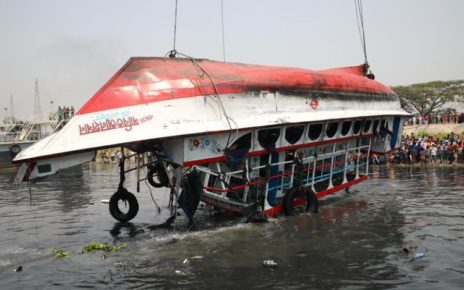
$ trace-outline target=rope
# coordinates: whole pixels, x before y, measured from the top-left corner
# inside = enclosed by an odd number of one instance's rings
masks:
[[[123,186],[123,185],[125,181],[125,170],[124,166],[125,162],[124,148],[122,146],[121,149],[121,154],[122,154],[119,165],[120,167],[120,180],[118,188],[118,191],[124,189]]]
[[[355,6],[357,25],[358,23],[358,31],[360,38],[363,51],[365,64],[368,64],[367,57],[366,41],[365,37],[364,20],[363,15],[362,0],[354,0]]]
[[[175,10],[174,27],[173,44],[173,48],[168,56],[172,58],[176,56],[176,40],[177,22],[177,13],[178,1],[176,0],[175,3]]]
[[[159,205],[157,203],[153,196],[152,190],[150,186],[148,185],[147,180],[145,180],[145,184],[149,190],[151,198],[158,212],[159,215],[161,213],[161,209]]]
[[[221,0],[221,13],[222,31],[222,35],[223,53],[223,59],[224,63],[226,61],[225,44],[225,40],[224,23],[224,13],[223,4],[223,0]]]
[[[238,133],[238,126],[236,122],[231,118],[228,115],[223,104],[221,99],[217,88],[215,83],[213,79],[206,69],[203,68],[196,60],[196,59],[190,56],[184,54],[177,51],[174,51],[175,55],[179,55],[187,58],[191,60],[193,64],[199,68],[209,79],[213,85],[214,93],[222,111],[225,117],[230,130],[230,133],[226,144],[226,148],[228,147],[230,140],[231,134],[234,130],[231,123],[232,121],[235,125],[236,129],[236,133]],[[174,52],[172,51],[168,53],[170,55]]]

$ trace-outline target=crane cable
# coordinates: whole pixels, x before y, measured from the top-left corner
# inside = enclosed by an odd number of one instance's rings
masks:
[[[224,15],[223,0],[221,0],[221,14],[222,32],[222,36],[223,60],[225,63],[226,59],[225,44],[225,40],[224,23]]]
[[[176,55],[177,54],[176,49],[176,41],[177,23],[177,12],[178,2],[179,1],[175,0],[175,8],[174,23],[173,40],[173,48],[169,53],[169,57],[174,58]]]
[[[358,26],[358,31],[360,38],[365,60],[365,63],[367,63],[367,57],[366,42],[365,37],[364,22],[363,15],[362,0],[354,0],[356,13],[356,18]]]
[[[234,129],[231,123],[232,121],[236,127],[236,133],[238,133],[238,126],[236,122],[228,115],[224,106],[213,78],[212,77],[205,68],[204,68],[197,62],[195,58],[176,51],[176,42],[177,20],[177,15],[178,1],[176,0],[175,1],[174,29],[173,42],[173,49],[166,54],[171,58],[175,58],[178,54],[191,60],[193,64],[201,70],[203,74],[205,74],[211,82],[214,90],[214,94],[228,125],[229,129],[229,135],[227,141],[226,147],[228,147],[230,141],[231,135]],[[224,24],[223,0],[221,0],[221,11],[222,31],[223,53],[223,57],[224,63],[226,58],[225,53],[225,47]]]
[[[374,79],[375,77],[373,73],[371,71],[369,67],[368,59],[367,54],[366,41],[364,23],[362,0],[354,0],[356,14],[356,18],[358,26],[358,31],[361,42],[362,47],[364,56],[364,75],[368,77],[369,78]]]
[[[238,134],[238,125],[234,119],[228,115],[224,105],[222,101],[217,87],[212,77],[209,73],[204,67],[200,65],[194,57],[190,56],[174,50],[167,53],[166,55],[169,55],[169,57],[176,57],[176,55],[179,55],[186,58],[191,60],[195,67],[198,67],[203,74],[207,76],[207,77],[210,81],[213,87],[215,99],[217,101],[222,112],[225,117],[227,123],[229,128],[229,134],[228,139],[226,143],[226,147],[228,147],[231,137],[232,132],[234,131]],[[235,125],[235,130],[234,129],[231,123],[232,121]]]

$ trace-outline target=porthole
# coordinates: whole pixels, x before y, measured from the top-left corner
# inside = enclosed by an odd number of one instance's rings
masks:
[[[380,132],[379,124],[379,120],[374,120],[373,129],[373,133],[376,134],[379,132]]]
[[[337,122],[332,122],[327,125],[326,134],[327,137],[330,138],[334,137],[338,130],[339,123]]]
[[[349,132],[351,128],[352,122],[350,121],[344,121],[342,124],[341,132],[342,136],[346,136]]]
[[[278,128],[274,128],[272,129],[267,129],[258,131],[258,141],[261,146],[262,147],[266,149],[275,149],[275,146],[278,139],[280,135],[280,129]]]
[[[362,125],[362,121],[360,120],[356,120],[353,127],[353,134],[358,134],[360,132]]]
[[[304,130],[304,126],[300,125],[302,126],[295,126],[287,127],[285,133],[285,137],[286,141],[290,144],[294,144],[298,142],[300,140]]]
[[[370,120],[366,120],[364,124],[363,132],[366,133],[368,133],[370,129],[372,121]]]
[[[249,134],[246,134],[237,139],[229,148],[233,150],[244,150],[248,151],[251,147],[251,133],[247,133]]]
[[[308,134],[308,138],[313,141],[318,139],[320,136],[322,132],[323,126],[324,125],[320,123],[318,124],[311,124],[309,127]]]

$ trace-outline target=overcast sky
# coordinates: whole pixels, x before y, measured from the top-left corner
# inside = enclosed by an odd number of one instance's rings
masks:
[[[73,106],[78,109],[132,56],[163,56],[173,48],[174,0],[0,0],[0,118],[5,116],[4,108],[10,105],[10,93],[13,97],[16,117],[26,118],[33,114],[34,106],[34,78],[39,80],[42,111],[56,109],[58,105]],[[225,46],[227,61],[318,69],[361,64],[364,59],[357,27],[354,2],[350,0],[224,0]],[[399,85],[438,80],[464,79],[464,0],[364,0],[363,5],[368,59],[378,80],[388,85]],[[221,0],[178,0],[177,50],[191,56],[219,60],[223,60],[221,28]]]

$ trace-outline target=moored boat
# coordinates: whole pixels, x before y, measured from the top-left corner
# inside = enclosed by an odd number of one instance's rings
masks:
[[[0,126],[0,169],[8,169],[17,167],[12,161],[16,155],[38,141],[48,136],[62,128],[70,118],[64,119],[61,112],[50,115],[48,119],[44,118],[36,118],[26,121],[20,120],[12,116],[4,118],[3,122]]]

